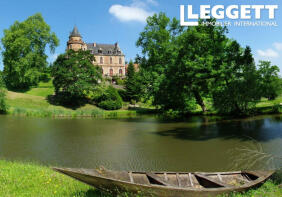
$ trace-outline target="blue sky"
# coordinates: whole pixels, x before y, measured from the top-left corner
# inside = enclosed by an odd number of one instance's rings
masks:
[[[164,12],[170,17],[180,18],[179,6],[191,4],[197,9],[200,4],[212,4],[210,5],[221,4],[227,5],[236,4],[272,4],[279,5],[279,9],[275,12],[275,21],[277,21],[278,27],[229,27],[229,37],[236,39],[244,46],[249,45],[252,49],[256,60],[262,59],[271,61],[282,69],[282,14],[280,7],[282,4],[280,0],[231,0],[227,1],[219,0],[78,0],[50,0],[46,1],[38,0],[27,0],[23,1],[15,0],[0,0],[0,37],[3,37],[3,30],[9,28],[16,20],[21,21],[38,12],[42,13],[45,20],[51,27],[51,28],[57,35],[60,40],[60,45],[56,50],[55,55],[50,55],[49,60],[51,61],[55,59],[56,55],[64,52],[69,34],[75,24],[78,26],[79,30],[82,35],[85,42],[109,43],[118,42],[126,55],[126,60],[133,59],[140,50],[135,45],[137,39],[145,24],[145,18],[153,13]],[[0,69],[3,68],[2,60],[0,56]]]

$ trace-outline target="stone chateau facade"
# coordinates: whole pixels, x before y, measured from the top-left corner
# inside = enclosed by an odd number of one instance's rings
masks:
[[[121,50],[118,44],[119,43],[111,44],[86,43],[82,40],[82,37],[78,30],[79,29],[75,26],[72,32],[70,33],[69,40],[67,43],[67,49],[69,50],[71,49],[76,51],[81,50],[88,50],[94,55],[95,59],[96,60],[92,63],[99,66],[103,69],[102,70],[104,76],[110,76],[108,77],[117,76],[124,77],[126,72],[125,61],[125,56]]]

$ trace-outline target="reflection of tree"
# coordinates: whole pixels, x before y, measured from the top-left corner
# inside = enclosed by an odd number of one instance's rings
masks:
[[[263,136],[261,135],[262,129],[265,123],[263,118],[259,120],[251,120],[253,121],[245,120],[229,122],[220,123],[222,122],[220,122],[216,124],[218,129],[219,137],[230,138],[239,138],[242,140],[248,140],[244,137],[247,136],[248,136],[258,140],[262,140]]]
[[[251,141],[246,144],[246,145],[235,148],[232,150],[230,152],[232,156],[233,160],[232,164],[231,169],[236,169],[236,170],[240,169],[245,170],[253,169],[259,170],[263,169],[268,170],[278,169],[282,167],[280,165],[278,166],[276,161],[280,160],[280,164],[281,164],[282,158],[278,156],[268,153],[265,152],[261,144],[252,138]]]
[[[249,136],[257,140],[269,140],[269,136],[274,138],[278,136],[274,136],[262,135],[263,129],[265,123],[265,119],[253,120],[250,121],[248,120],[218,121],[214,122],[214,120],[210,120],[206,117],[198,117],[196,124],[188,124],[184,127],[174,128],[164,130],[159,128],[157,134],[163,136],[172,136],[184,140],[207,140],[215,138],[223,138],[227,139],[238,138],[242,140],[246,140],[245,136]],[[279,133],[276,134],[279,135]]]
[[[276,115],[278,116],[273,116],[270,118],[270,122],[278,123],[282,123],[282,115]]]

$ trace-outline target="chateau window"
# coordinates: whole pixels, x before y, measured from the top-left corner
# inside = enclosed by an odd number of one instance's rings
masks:
[[[98,53],[102,53],[102,49],[101,51],[99,48]]]
[[[110,69],[110,76],[113,76],[113,69]]]
[[[119,74],[122,75],[123,74],[123,70],[121,69],[119,69]]]
[[[110,57],[110,64],[114,63],[113,62],[112,57]]]
[[[119,58],[119,64],[122,64],[122,58]]]
[[[103,64],[103,57],[100,57],[100,63]]]

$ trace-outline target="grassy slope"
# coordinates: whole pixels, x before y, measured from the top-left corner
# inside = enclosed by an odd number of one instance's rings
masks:
[[[39,116],[43,117],[58,116],[84,116],[107,117],[115,117],[132,116],[137,115],[135,111],[122,110],[110,111],[106,111],[99,108],[93,105],[86,104],[86,105],[76,109],[75,110],[61,106],[56,106],[49,103],[46,98],[48,95],[52,95],[54,92],[54,88],[51,81],[45,83],[40,83],[39,86],[28,91],[23,93],[8,91],[7,94],[7,102],[10,107],[8,113],[11,114],[16,115]]]
[[[60,174],[53,171],[49,168],[42,166],[33,164],[13,162],[6,161],[0,160],[0,196],[3,197],[17,196],[18,197],[27,197],[34,196],[43,197],[47,196],[60,197],[98,197],[107,196],[109,195],[102,194],[97,190],[91,188],[85,184],[83,184],[68,177]],[[282,196],[282,189],[280,188],[271,181],[267,181],[263,186],[255,190],[251,190],[246,193],[242,194],[234,194],[233,197],[245,197],[262,196],[275,197]],[[127,196],[126,194],[120,196]]]

